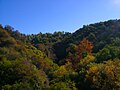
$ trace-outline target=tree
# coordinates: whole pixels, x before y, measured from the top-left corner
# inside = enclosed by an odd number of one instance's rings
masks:
[[[84,58],[85,57],[89,54],[90,55],[92,55],[92,51],[93,45],[88,39],[84,38],[79,44],[77,49],[76,52],[79,56],[82,56],[79,58]]]
[[[10,32],[11,34],[14,29],[12,26],[8,25],[7,25],[3,28],[6,30]]]
[[[118,47],[110,45],[105,46],[102,50],[101,50],[97,53],[96,58],[97,58],[97,62],[103,62],[103,60],[107,60],[106,61],[110,59],[113,59],[118,57],[120,53],[120,51]]]
[[[115,61],[112,61],[110,60],[100,64],[96,64],[96,63],[90,65],[87,71],[86,72],[86,76],[85,80],[86,78],[86,83],[87,83],[89,82],[91,87],[93,88],[97,88],[94,90],[98,89],[99,90],[119,90],[120,88],[120,61],[115,59],[113,60]]]
[[[66,60],[68,63],[68,61],[72,63],[72,67],[76,70],[79,70],[79,64],[81,60],[85,60],[83,59],[89,55],[90,56],[92,56],[92,51],[93,45],[88,39],[84,38],[79,44],[79,45],[72,47],[72,49],[76,49],[74,50],[68,50],[71,49],[71,48],[66,49],[71,52],[68,52],[69,55],[68,56]],[[85,62],[87,63],[90,61]],[[93,59],[92,60],[93,62]]]

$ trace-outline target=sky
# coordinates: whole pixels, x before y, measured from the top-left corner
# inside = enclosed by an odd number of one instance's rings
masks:
[[[21,33],[28,34],[36,34],[40,32],[45,33],[52,33],[56,31],[74,32],[75,31],[82,27],[83,25],[87,25],[89,24],[112,19],[120,19],[120,0],[0,0],[0,12],[1,10],[0,19],[0,24],[4,25],[2,26],[8,25],[13,26],[15,30],[19,30]]]

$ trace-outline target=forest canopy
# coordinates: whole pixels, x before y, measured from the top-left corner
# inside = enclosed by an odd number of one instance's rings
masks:
[[[7,25],[4,28],[0,23],[0,89],[5,90],[120,90],[120,20],[108,20],[108,21],[96,23],[88,25],[85,25],[81,28],[73,33],[66,32],[42,33],[28,35],[20,33],[19,30],[14,30],[13,26]]]

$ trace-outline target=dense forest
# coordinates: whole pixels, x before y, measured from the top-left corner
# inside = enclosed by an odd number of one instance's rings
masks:
[[[28,35],[20,33],[19,30],[15,30],[12,26],[8,25],[4,26],[0,25],[0,90],[120,90],[120,20],[107,20],[109,21],[100,22],[83,26],[83,27],[73,33],[66,32],[42,33]]]

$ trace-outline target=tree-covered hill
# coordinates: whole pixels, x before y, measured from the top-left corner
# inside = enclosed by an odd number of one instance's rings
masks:
[[[66,49],[72,45],[72,44],[76,44],[75,45],[79,43],[83,38],[87,38],[89,40],[94,44],[93,53],[97,53],[98,52],[102,49],[108,45],[117,46],[115,47],[120,48],[120,20],[108,20],[110,21],[101,22],[93,24],[88,25],[84,25],[83,28],[81,28],[75,32],[74,33],[63,40],[61,42],[54,45],[56,50],[57,51],[55,51],[58,58],[63,59],[66,55]],[[57,49],[62,48],[59,50]],[[58,53],[61,52],[63,53]]]
[[[89,25],[85,25],[74,33],[64,32],[47,33],[43,34],[42,33],[36,34],[26,35],[21,33],[17,30],[13,30],[15,29],[7,24],[4,28],[1,24],[0,27],[0,89],[5,90],[120,90],[120,20],[108,20],[110,21],[101,22]]]
[[[48,76],[46,75],[49,75],[50,71],[54,71],[58,67],[56,63],[55,65],[52,60],[47,57],[46,55],[36,48],[30,44],[24,43],[20,40],[22,35],[23,34],[18,34],[18,36],[14,35],[15,32],[11,31],[7,29],[6,30],[1,27],[0,30],[0,88],[2,88],[5,90],[38,90],[48,88],[49,84]],[[19,38],[16,38],[17,37]]]

